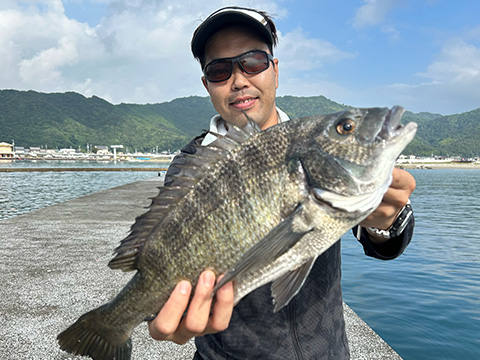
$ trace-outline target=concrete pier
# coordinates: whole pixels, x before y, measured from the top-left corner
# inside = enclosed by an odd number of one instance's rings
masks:
[[[150,202],[148,198],[156,195],[161,182],[158,177],[141,181],[89,195],[5,220],[0,221],[0,282],[1,286],[0,307],[0,358],[8,360],[82,359],[60,351],[55,337],[82,314],[109,300],[123,287],[133,274],[110,270],[106,265],[112,256],[112,251],[126,235],[135,218],[144,212]],[[398,355],[345,304],[345,312],[349,342],[353,359],[401,359]],[[193,342],[180,346],[167,342],[154,341],[149,337],[146,324],[141,324],[133,334],[133,359],[191,359],[195,350]]]

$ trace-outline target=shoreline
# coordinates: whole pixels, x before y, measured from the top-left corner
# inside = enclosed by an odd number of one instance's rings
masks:
[[[68,168],[53,167],[49,168],[33,168],[0,168],[0,173],[3,172],[64,172],[73,171],[78,172],[107,171],[113,172],[114,171],[118,172],[125,171],[147,171],[158,172],[167,171],[168,167],[155,168],[141,167],[117,168],[100,167],[80,168],[74,168],[76,167]]]
[[[167,171],[169,167],[128,167],[116,168],[100,167],[78,168],[74,167],[68,168],[63,167],[37,168],[34,167],[30,168],[4,168],[0,167],[0,173],[5,172],[77,172],[108,171],[112,172],[135,171],[145,171],[160,172]],[[480,164],[469,163],[471,164],[454,163],[416,163],[414,164],[396,164],[395,167],[399,169],[408,170],[428,170],[449,169],[480,170]]]
[[[419,162],[417,163],[396,163],[395,167],[402,169],[422,169],[426,170],[443,169],[480,169],[480,163],[472,163],[448,162],[444,163],[434,162]]]

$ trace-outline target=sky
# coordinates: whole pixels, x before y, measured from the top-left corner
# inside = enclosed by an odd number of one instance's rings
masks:
[[[0,89],[34,90],[42,92],[57,92],[74,91],[89,97],[95,95],[113,103],[157,103],[194,95],[208,96],[201,82],[202,71],[190,53],[190,42],[193,31],[211,12],[223,6],[236,5],[263,9],[273,16],[279,33],[279,44],[273,53],[279,60],[280,84],[277,95],[310,96],[322,95],[336,102],[359,107],[382,107],[400,105],[413,112],[425,111],[447,115],[480,109],[480,1],[476,0],[275,0],[238,1],[148,0],[0,0]]]

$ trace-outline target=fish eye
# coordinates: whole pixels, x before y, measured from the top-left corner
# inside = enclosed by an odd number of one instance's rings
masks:
[[[356,125],[355,121],[349,118],[345,119],[343,119],[338,122],[336,126],[336,130],[338,134],[343,135],[347,135],[353,133],[356,127]]]

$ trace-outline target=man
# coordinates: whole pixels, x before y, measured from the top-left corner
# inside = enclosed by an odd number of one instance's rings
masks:
[[[172,293],[169,300],[149,326],[151,337],[160,340],[169,340],[182,344],[196,336],[197,359],[349,359],[349,354],[344,324],[340,280],[340,244],[338,242],[318,258],[309,276],[301,290],[286,307],[274,314],[269,283],[248,295],[233,309],[233,287],[230,283],[221,288],[216,294],[213,306],[211,295],[216,280],[213,271],[206,271],[201,274],[190,304],[191,284],[186,281],[180,282]],[[222,134],[229,130],[226,121],[241,126],[246,123],[244,111],[263,129],[288,120],[287,116],[274,105],[279,74],[278,59],[273,58],[273,49],[277,41],[275,25],[267,14],[251,9],[231,7],[217,10],[199,26],[193,36],[192,49],[194,56],[200,61],[204,74],[202,81],[218,114],[211,121],[211,131]],[[394,170],[392,184],[379,207],[356,230],[357,237],[363,245],[366,254],[382,259],[391,259],[401,254],[410,241],[414,223],[412,214],[407,201],[415,186],[414,178],[406,171]],[[169,186],[172,175],[177,172],[176,165],[182,163],[182,154],[172,162],[164,185]],[[198,144],[207,145],[215,139],[213,135],[203,134],[192,141]],[[192,143],[183,148],[184,153],[195,153]],[[401,213],[400,221],[396,217]]]

